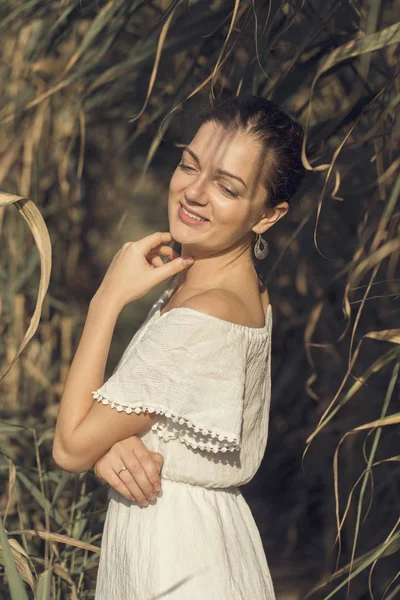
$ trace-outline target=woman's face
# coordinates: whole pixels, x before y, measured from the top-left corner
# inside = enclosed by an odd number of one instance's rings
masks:
[[[241,132],[229,132],[219,124],[208,122],[200,127],[190,144],[183,150],[181,159],[172,176],[169,188],[168,211],[170,230],[173,239],[182,244],[195,256],[197,249],[202,255],[215,253],[228,249],[234,245],[248,242],[254,239],[253,227],[259,233],[269,228],[277,218],[270,219],[274,213],[265,209],[266,191],[261,182],[261,169],[262,159],[260,148],[251,136]],[[193,211],[207,220],[203,221],[194,221],[182,212],[182,204],[189,212]]]

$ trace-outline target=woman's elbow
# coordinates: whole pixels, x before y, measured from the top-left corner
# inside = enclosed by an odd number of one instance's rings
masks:
[[[52,451],[52,455],[53,459],[58,466],[62,469],[69,472],[76,473],[80,473],[88,471],[94,465],[90,464],[81,457],[79,457],[67,451],[62,446],[58,441],[54,439]]]

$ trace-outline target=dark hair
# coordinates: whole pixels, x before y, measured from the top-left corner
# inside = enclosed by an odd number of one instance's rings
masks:
[[[262,183],[266,190],[266,205],[274,207],[282,202],[289,202],[297,190],[306,172],[301,159],[301,152],[304,134],[302,126],[271,101],[254,95],[248,96],[230,97],[217,101],[213,107],[202,109],[197,115],[196,119],[200,126],[208,122],[220,124],[229,131],[242,131],[251,135],[260,144],[265,155],[264,167],[262,171]],[[265,285],[263,270],[263,261],[258,260],[252,252],[256,270],[263,285]],[[256,240],[255,236],[253,248]]]

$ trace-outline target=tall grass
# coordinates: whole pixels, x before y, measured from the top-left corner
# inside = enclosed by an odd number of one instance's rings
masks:
[[[268,450],[257,479],[247,490],[255,512],[263,499],[259,522],[279,598],[332,598],[395,598],[398,593],[399,521],[398,388],[400,326],[398,305],[399,213],[400,174],[398,107],[400,100],[398,66],[399,2],[297,1],[174,2],[78,1],[13,1],[0,3],[1,64],[0,129],[0,366],[0,440],[2,481],[0,539],[4,569],[0,597],[22,600],[26,598],[92,598],[105,505],[105,491],[90,473],[72,476],[57,469],[50,454],[58,402],[90,299],[106,266],[124,239],[134,239],[156,229],[166,229],[166,187],[180,147],[194,133],[192,116],[200,107],[226,94],[253,93],[273,99],[295,115],[307,127],[302,159],[309,173],[288,217],[270,232],[269,291],[274,308],[273,399]],[[148,299],[124,312],[110,356],[114,362],[148,308]]]

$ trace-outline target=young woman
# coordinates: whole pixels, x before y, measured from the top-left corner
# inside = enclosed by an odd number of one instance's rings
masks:
[[[267,247],[261,236],[287,213],[290,200],[305,173],[301,163],[302,128],[271,102],[254,96],[221,101],[211,111],[201,113],[198,132],[185,149],[170,182],[168,208],[170,232],[158,232],[122,247],[115,257],[91,302],[82,336],[68,375],[58,414],[53,451],[54,459],[62,469],[81,473],[101,462],[103,472],[111,472],[108,510],[104,529],[95,598],[99,600],[273,600],[275,595],[258,528],[239,488],[257,472],[266,448],[269,415],[272,309],[260,274]],[[103,384],[104,370],[115,323],[122,308],[172,276],[171,281],[127,347],[111,377]],[[143,503],[143,490],[159,477],[150,469],[150,480],[132,451],[132,436],[138,436],[149,452],[162,454],[161,489],[150,503]],[[167,244],[173,240],[182,244],[182,254],[193,258],[188,264]],[[135,501],[131,491],[139,492],[140,503]],[[124,439],[130,444],[130,451],[123,450]],[[171,258],[165,265],[160,255]]]

